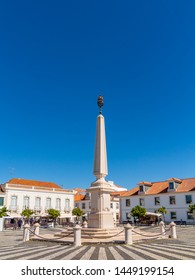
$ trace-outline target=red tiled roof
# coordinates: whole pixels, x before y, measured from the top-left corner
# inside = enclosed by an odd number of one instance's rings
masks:
[[[45,182],[33,180],[22,179],[18,178],[14,178],[10,180],[9,179],[8,184],[12,184],[16,187],[20,185],[29,186],[29,187],[32,186],[36,186],[44,189],[45,188],[49,188],[62,189],[61,187],[54,183],[50,182]]]
[[[175,191],[176,193],[183,192],[188,192],[194,190],[195,190],[195,178],[183,179],[171,178],[165,181],[155,182],[151,183],[151,187],[146,191],[145,195],[159,194],[160,193],[164,192],[168,189],[170,180],[171,181],[179,182],[177,190]],[[122,193],[121,196],[127,197],[125,196],[130,196],[138,194],[139,190],[139,186],[134,188],[133,189]]]
[[[143,182],[139,182],[138,185],[142,185],[151,186],[153,184],[151,182],[141,181]]]
[[[74,201],[79,201],[84,199],[85,197],[85,195],[79,194],[75,194],[74,197]]]
[[[125,191],[120,195],[123,196],[126,197],[124,196],[129,196],[133,195],[138,194],[139,188],[140,187],[136,187],[128,191]]]

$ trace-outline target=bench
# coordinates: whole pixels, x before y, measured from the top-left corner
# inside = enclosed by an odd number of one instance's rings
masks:
[[[17,229],[17,224],[13,223],[14,224],[8,223],[6,223],[4,227],[5,229],[12,228],[14,229],[12,230],[16,229],[15,230]]]

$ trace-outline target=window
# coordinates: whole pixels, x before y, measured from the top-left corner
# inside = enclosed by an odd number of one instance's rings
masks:
[[[70,211],[70,199],[65,199],[65,209],[66,211]]]
[[[41,208],[41,198],[40,197],[36,197],[35,202],[35,208],[36,210],[40,210]]]
[[[169,182],[169,188],[170,190],[174,190],[174,182]]]
[[[142,192],[144,192],[144,186],[142,185],[139,186],[139,191]]]
[[[116,209],[119,209],[119,203],[116,203]]]
[[[56,210],[59,210],[60,212],[61,208],[61,199],[60,198],[56,198]]]
[[[186,200],[186,204],[188,204],[192,203],[192,196],[190,195],[186,195],[185,198]]]
[[[126,199],[126,207],[130,207],[130,199]]]
[[[89,209],[91,209],[91,203],[89,201]]]
[[[170,212],[170,215],[171,219],[175,220],[176,218],[177,220],[176,212]]]
[[[47,197],[49,198],[46,198],[46,209],[51,209],[51,198]]]
[[[75,208],[79,208],[79,203],[75,203]]]
[[[30,198],[28,196],[24,196],[23,205],[24,209],[29,209],[29,204]]]
[[[85,203],[82,203],[82,209],[85,209]]]
[[[140,198],[139,200],[140,204],[140,206],[144,206],[144,198]]]
[[[131,217],[131,212],[127,212],[126,215],[126,219],[130,219]]]
[[[189,212],[187,212],[187,219],[193,219],[193,214]]]
[[[113,203],[110,203],[110,208],[113,209]]]
[[[175,196],[170,196],[169,199],[169,201],[171,205],[176,204]]]
[[[16,211],[17,209],[17,196],[12,196],[11,199],[11,211]]]
[[[156,197],[154,198],[155,200],[155,205],[160,205],[160,197]]]
[[[0,197],[0,206],[3,206],[4,204],[4,198],[2,197]]]

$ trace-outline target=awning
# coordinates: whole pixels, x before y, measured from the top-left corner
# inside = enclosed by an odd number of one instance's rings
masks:
[[[147,212],[146,211],[146,215],[151,216],[161,217],[163,215],[161,213]]]
[[[7,213],[7,216],[3,217],[6,218],[21,218],[23,217],[19,214],[15,213]]]

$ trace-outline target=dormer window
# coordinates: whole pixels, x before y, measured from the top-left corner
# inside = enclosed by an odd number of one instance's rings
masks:
[[[139,192],[145,192],[145,189],[143,185],[139,186]]]
[[[139,193],[141,194],[142,193],[146,193],[148,190],[152,185],[152,183],[148,182],[140,182],[139,184],[138,182],[139,188]]]
[[[170,190],[174,190],[174,182],[169,182],[169,188]]]
[[[168,191],[176,191],[179,185],[182,181],[179,179],[175,178],[171,178],[167,181],[169,181],[168,186]]]

